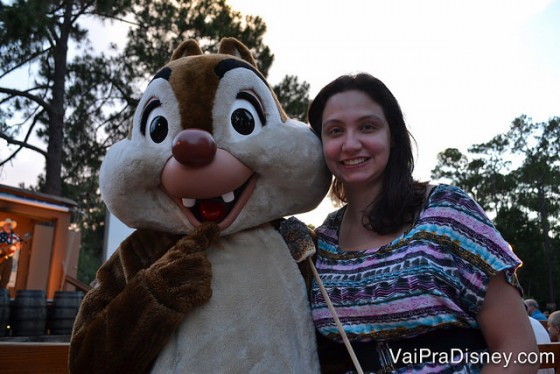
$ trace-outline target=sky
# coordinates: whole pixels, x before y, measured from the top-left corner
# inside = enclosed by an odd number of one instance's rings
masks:
[[[560,115],[560,0],[393,0],[389,1],[367,0],[227,0],[232,8],[242,13],[261,16],[268,27],[264,40],[275,56],[268,78],[270,84],[277,84],[287,73],[309,83],[311,98],[326,84],[341,74],[367,72],[381,79],[398,99],[410,130],[417,142],[415,178],[430,181],[430,172],[436,164],[437,154],[447,148],[458,148],[464,153],[470,145],[487,141],[497,134],[505,132],[516,117],[525,114],[538,122]],[[44,169],[44,160],[30,151],[22,151],[15,162],[0,172],[0,183],[9,185],[34,184],[37,176]],[[327,200],[317,211],[301,216],[307,223],[320,224],[332,206]],[[94,31],[96,45],[103,46],[115,39],[115,30],[105,26]],[[0,159],[7,154],[1,149],[7,144],[0,140]]]

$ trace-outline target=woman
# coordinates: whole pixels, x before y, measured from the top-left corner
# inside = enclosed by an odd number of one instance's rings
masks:
[[[339,77],[322,89],[312,103],[309,112],[309,121],[322,140],[325,161],[334,176],[331,193],[345,206],[330,215],[317,230],[318,244],[316,267],[360,363],[365,372],[405,372],[434,373],[481,372],[483,356],[480,352],[497,352],[505,354],[484,365],[482,372],[536,372],[536,366],[523,366],[513,362],[518,353],[536,351],[536,342],[527,318],[515,272],[520,262],[476,202],[460,189],[446,185],[432,186],[412,180],[413,160],[410,137],[397,101],[382,82],[367,74]],[[319,334],[321,358],[324,372],[350,372],[353,367],[318,285],[315,281],[310,292],[313,316]]]

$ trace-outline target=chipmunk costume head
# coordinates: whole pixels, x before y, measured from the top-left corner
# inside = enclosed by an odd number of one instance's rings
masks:
[[[218,55],[204,55],[193,40],[185,42],[174,52],[171,62],[154,76],[138,105],[130,138],[122,141],[111,148],[102,167],[100,181],[102,195],[110,210],[130,227],[152,227],[165,231],[184,234],[204,221],[217,222],[225,235],[258,225],[286,215],[310,210],[324,198],[327,173],[321,170],[321,149],[317,138],[307,126],[286,117],[269,85],[256,69],[254,61],[246,47],[233,39],[224,39]]]
[[[154,75],[138,105],[129,137],[111,147],[102,165],[99,183],[103,198],[112,213],[136,231],[122,243],[118,251],[98,272],[99,287],[87,294],[76,322],[70,352],[70,368],[76,372],[151,372],[196,373],[221,372],[311,373],[318,371],[313,324],[310,317],[306,289],[294,258],[301,260],[306,254],[292,255],[282,235],[269,223],[285,216],[310,210],[320,202],[328,190],[330,176],[323,162],[320,141],[308,126],[287,117],[267,82],[257,69],[249,50],[236,39],[228,38],[221,41],[219,54],[203,54],[196,42],[188,40],[175,50],[169,63]]]

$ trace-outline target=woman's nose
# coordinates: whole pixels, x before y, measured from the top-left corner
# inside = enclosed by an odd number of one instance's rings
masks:
[[[347,133],[342,144],[342,150],[348,152],[349,152],[361,149],[361,144],[360,140],[356,135],[349,133]]]
[[[172,148],[172,154],[177,161],[186,166],[197,167],[205,166],[212,162],[216,153],[217,146],[211,134],[206,131],[198,129],[186,129],[177,134],[174,138]]]

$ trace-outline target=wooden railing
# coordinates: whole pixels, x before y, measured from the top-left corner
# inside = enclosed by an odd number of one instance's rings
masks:
[[[550,357],[548,357],[548,360],[545,360],[543,356],[540,357],[541,361],[539,369],[544,369],[551,368],[555,369],[555,373],[560,374],[560,342],[556,342],[554,343],[548,343],[538,344],[539,352],[543,353],[544,352],[551,353]]]
[[[0,342],[0,373],[21,374],[64,374],[68,373],[68,361],[69,343],[28,343]]]

